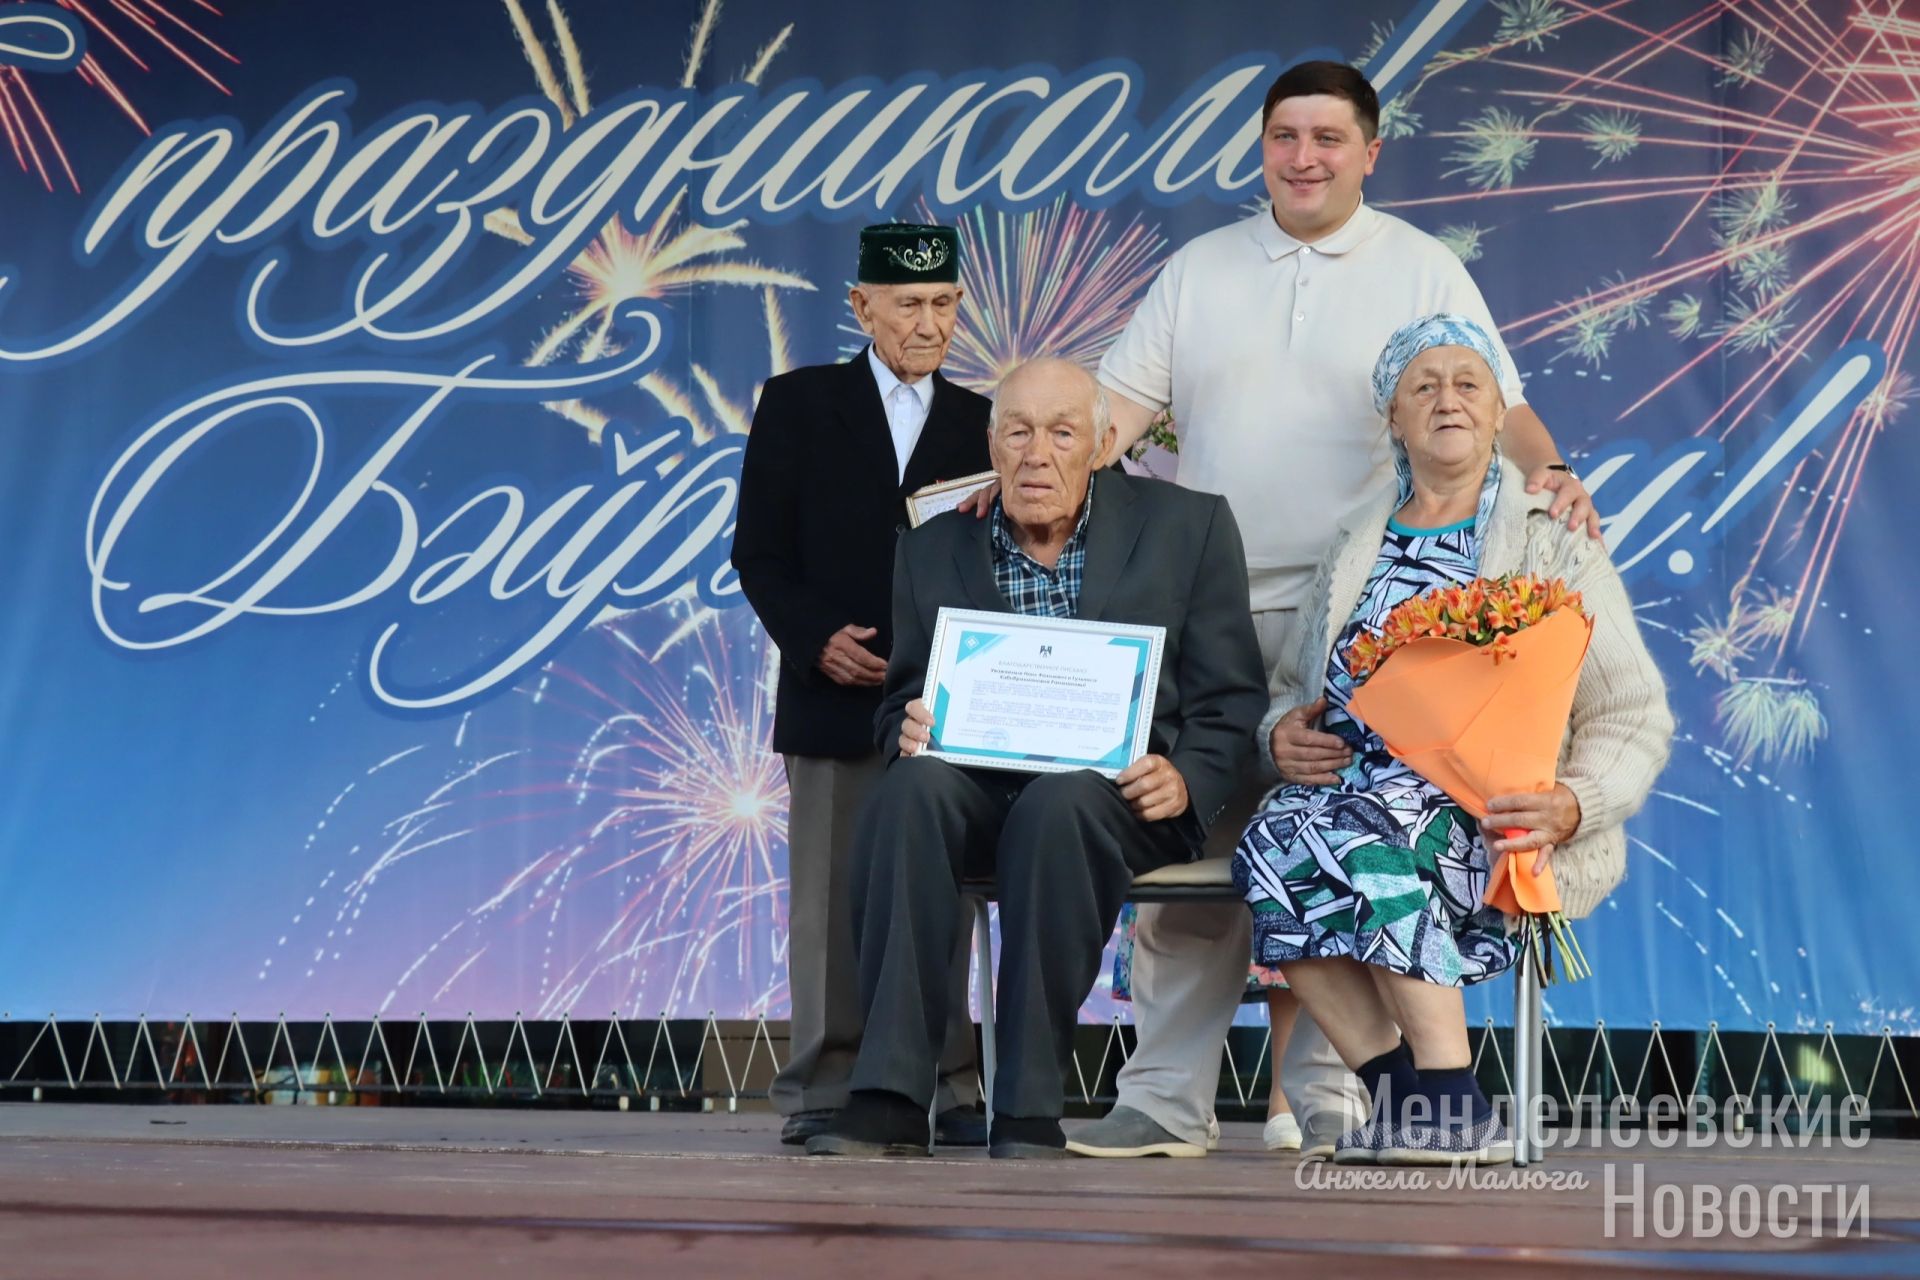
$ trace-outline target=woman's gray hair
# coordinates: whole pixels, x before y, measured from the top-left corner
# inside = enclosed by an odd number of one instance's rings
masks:
[[[1070,368],[1084,376],[1092,388],[1091,416],[1094,435],[1097,441],[1112,426],[1112,407],[1108,392],[1095,376],[1083,366],[1060,357],[1050,356],[1039,356],[1027,360],[1007,371],[1000,381],[1000,388],[1021,371],[1037,365],[1055,364]],[[1001,403],[997,389],[990,407],[988,426],[990,436],[997,432],[1001,416]]]

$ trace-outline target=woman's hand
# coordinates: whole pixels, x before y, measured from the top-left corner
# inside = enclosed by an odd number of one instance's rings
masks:
[[[1335,785],[1339,781],[1337,774],[1352,763],[1352,753],[1345,740],[1309,727],[1325,712],[1327,705],[1323,696],[1314,702],[1297,706],[1283,714],[1270,735],[1270,753],[1281,778],[1288,783],[1307,785]]]
[[[1490,855],[1508,855],[1535,851],[1531,874],[1538,875],[1547,871],[1555,848],[1573,837],[1580,826],[1581,812],[1577,797],[1564,783],[1556,783],[1550,791],[1495,796],[1488,801],[1488,815],[1480,824]],[[1517,830],[1525,834],[1507,839],[1504,833]]]

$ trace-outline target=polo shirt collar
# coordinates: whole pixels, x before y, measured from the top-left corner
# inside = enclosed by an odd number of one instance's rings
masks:
[[[934,389],[934,380],[932,376],[924,377],[914,384],[904,384],[878,356],[875,348],[871,344],[867,350],[872,371],[875,377],[882,403],[886,403],[896,387],[906,385],[918,400],[923,411],[930,410]]]
[[[1364,202],[1364,197],[1347,221],[1333,233],[1307,246],[1283,230],[1274,219],[1270,208],[1265,209],[1251,220],[1254,236],[1272,260],[1276,261],[1305,247],[1318,254],[1337,255],[1347,252],[1368,238],[1377,227],[1380,215]]]

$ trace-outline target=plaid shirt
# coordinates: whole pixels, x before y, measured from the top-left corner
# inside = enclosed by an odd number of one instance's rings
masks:
[[[1015,542],[999,498],[995,501],[990,539],[995,580],[1000,592],[1020,615],[1073,619],[1077,614],[1086,554],[1086,530],[1093,499],[1093,479],[1090,475],[1087,495],[1076,527],[1066,543],[1053,569],[1049,570],[1023,552]]]

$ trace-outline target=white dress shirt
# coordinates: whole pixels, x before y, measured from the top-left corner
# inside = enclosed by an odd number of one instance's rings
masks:
[[[1462,312],[1499,338],[1488,309],[1467,271],[1442,243],[1398,218],[1362,204],[1343,227],[1310,246],[1292,239],[1266,211],[1201,236],[1174,253],[1100,367],[1099,381],[1143,405],[1172,408],[1179,445],[1177,480],[1185,486],[1227,496],[1245,541],[1254,610],[1300,607],[1317,563],[1345,518],[1377,501],[1381,487],[1391,484],[1391,456],[1384,423],[1371,406],[1370,374],[1377,355],[1396,327],[1432,312]],[[1526,401],[1510,355],[1502,348],[1508,406]]]
[[[875,349],[869,346],[868,357],[887,415],[896,458],[898,477],[903,484],[908,461],[923,430],[930,412],[934,391],[934,381],[931,375],[910,384],[903,383],[879,358]]]

